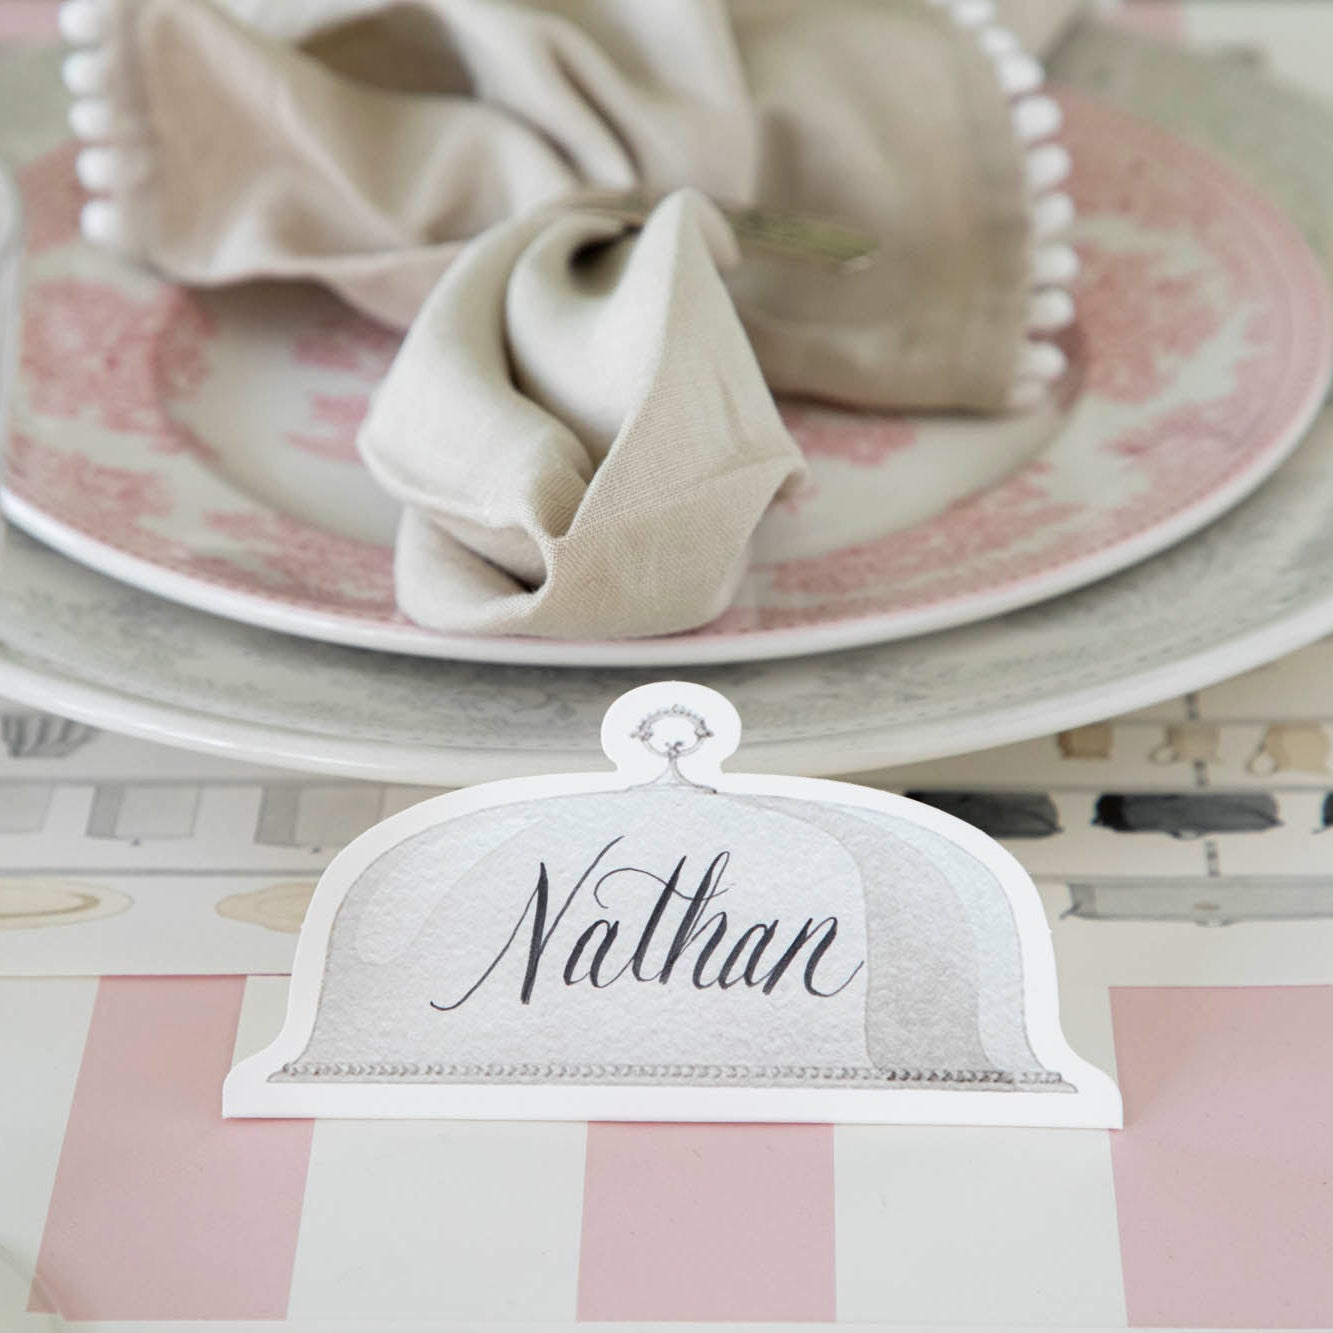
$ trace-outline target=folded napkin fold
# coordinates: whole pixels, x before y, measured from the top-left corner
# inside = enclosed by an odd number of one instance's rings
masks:
[[[743,572],[748,538],[777,490],[804,472],[803,457],[785,430],[720,274],[739,259],[732,231],[714,206],[696,191],[682,189],[657,206],[638,235],[604,213],[572,211],[531,216],[498,226],[465,250],[427,300],[377,398],[360,436],[363,455],[380,484],[406,504],[395,560],[400,605],[413,619],[462,631],[582,637],[660,633],[689,628],[723,612]]]
[[[1034,253],[1043,227],[1028,141],[1055,128],[1014,103],[1040,80],[995,29],[968,27],[967,0],[542,0],[318,0],[274,7],[249,0],[97,0],[96,18],[73,22],[101,40],[97,69],[74,66],[70,83],[100,96],[75,105],[75,124],[112,145],[85,163],[84,177],[109,195],[90,212],[88,227],[183,281],[211,285],[261,276],[317,278],[372,315],[412,329],[363,429],[361,448],[375,478],[406,505],[397,550],[398,599],[408,615],[443,630],[604,637],[665,633],[700,625],[724,609],[744,568],[748,541],[767,504],[803,467],[770,392],[800,393],[859,407],[999,410],[1050,368],[1054,347],[1032,344],[1033,295],[1062,269]],[[875,238],[875,262],[849,278],[823,264],[739,249],[727,220],[705,196],[780,216],[830,218]],[[641,230],[577,202],[589,189],[646,191],[664,197]],[[1068,0],[1044,0],[1043,27],[1070,8]]]

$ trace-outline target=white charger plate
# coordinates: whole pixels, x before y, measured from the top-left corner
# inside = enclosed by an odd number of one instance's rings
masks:
[[[857,772],[1003,744],[1135,709],[1236,674],[1333,632],[1333,420],[1330,415],[1275,479],[1234,513],[1163,555],[1083,591],[988,622],[902,643],[802,658],[698,668],[689,677],[727,693],[746,722],[738,769],[823,774]],[[583,669],[448,662],[313,643],[195,612],[87,570],[21,533],[11,532],[0,577],[0,694],[80,719],[154,740],[261,762],[370,779],[452,786],[503,777],[601,766],[597,723],[611,699],[661,673],[643,669]]]
[[[1134,116],[1069,91],[1064,96],[1084,271],[1068,376],[1041,411],[1005,420],[882,417],[789,403],[785,413],[813,466],[803,493],[774,507],[757,533],[752,568],[734,604],[718,621],[689,635],[611,642],[444,636],[407,622],[394,605],[391,539],[396,512],[359,463],[353,441],[369,395],[395,352],[399,338],[314,289],[266,286],[210,293],[188,292],[81,244],[70,144],[52,127],[42,148],[37,113],[0,134],[26,163],[19,176],[32,210],[22,366],[6,506],[15,522],[71,558],[142,589],[231,619],[335,643],[451,659],[595,666],[743,661],[881,642],[981,620],[1089,583],[1166,548],[1230,508],[1277,468],[1306,429],[1328,382],[1333,316],[1319,264],[1289,218],[1215,156]]]
[[[819,773],[860,771],[1014,741],[1144,706],[1257,666],[1333,631],[1333,417],[1326,416],[1276,477],[1233,513],[1162,555],[1076,593],[989,622],[906,642],[794,660],[730,665],[689,673],[733,698],[747,726],[738,769]],[[12,533],[0,565],[0,694],[151,739],[268,763],[375,779],[446,785],[599,764],[597,722],[610,700],[653,672],[448,663],[305,642],[184,609],[89,571],[18,533]],[[1080,34],[1060,55],[1060,75],[1210,142],[1291,211],[1326,262],[1333,264],[1333,116],[1243,70],[1097,28]]]

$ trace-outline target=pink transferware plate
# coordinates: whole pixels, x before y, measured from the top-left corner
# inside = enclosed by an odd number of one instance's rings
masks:
[[[992,617],[1099,579],[1176,543],[1243,499],[1288,456],[1314,415],[1329,379],[1332,320],[1324,275],[1290,219],[1213,156],[1122,111],[1065,92],[1066,134],[1076,165],[1068,186],[1080,214],[1072,237],[1082,257],[1078,322],[1065,341],[1072,368],[1042,409],[1006,420],[875,416],[792,402],[784,413],[813,465],[808,487],[769,512],[756,537],[752,567],[731,609],[711,625],[681,636],[613,642],[443,636],[410,623],[394,605],[391,540],[396,513],[360,464],[353,443],[370,394],[390,363],[399,339],[316,290],[266,285],[209,293],[179,289],[79,242],[72,142],[18,154],[30,225],[25,320],[6,508],[15,522],[74,559],[128,583],[221,616],[316,639],[416,655],[501,662],[582,665],[681,664],[770,658],[901,638]]]

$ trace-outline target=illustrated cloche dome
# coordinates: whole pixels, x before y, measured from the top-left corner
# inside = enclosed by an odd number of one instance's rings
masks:
[[[738,1094],[747,1104],[837,1097],[831,1119],[973,1119],[995,1122],[1108,1123],[1107,1079],[1068,1052],[1055,1017],[1054,973],[1044,918],[1031,882],[1002,850],[974,829],[919,804],[844,784],[721,773],[718,761],[736,749],[740,723],[723,697],[693,686],[658,684],[625,695],[608,713],[602,740],[619,773],[493,784],[424,804],[371,830],[336,861],[317,890],[300,943],[288,1021],[277,1043],[231,1076],[243,1103],[338,1113],[398,1103],[398,1114],[444,1114],[482,1102],[485,1114],[566,1113],[632,1115],[636,1100]],[[942,1116],[936,1106],[972,1107]]]

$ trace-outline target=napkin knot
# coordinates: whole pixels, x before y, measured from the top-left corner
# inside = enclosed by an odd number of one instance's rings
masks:
[[[775,494],[805,474],[801,453],[783,425],[721,275],[740,258],[734,235],[720,211],[696,189],[682,189],[661,200],[640,229],[600,211],[546,209],[493,229],[462,253],[427,300],[376,398],[359,437],[362,454],[375,478],[406,506],[397,549],[397,585],[402,608],[415,619],[465,632],[519,632],[561,637],[651,634],[688,629],[723,612],[744,574],[749,537]]]

